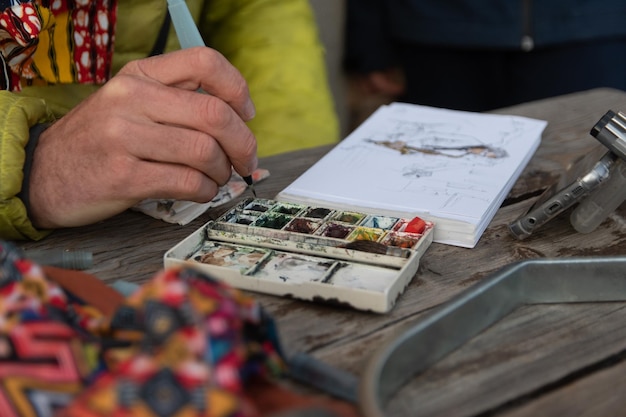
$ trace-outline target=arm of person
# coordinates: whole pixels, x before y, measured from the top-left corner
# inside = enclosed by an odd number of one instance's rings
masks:
[[[335,143],[339,140],[339,127],[326,70],[323,47],[320,41],[312,9],[307,0],[213,0],[207,2],[200,23],[200,28],[207,44],[223,53],[241,72],[248,83],[257,111],[256,118],[248,123],[257,138],[259,157],[321,145]]]
[[[47,235],[48,231],[40,230],[33,225],[28,216],[25,191],[22,187],[24,178],[28,173],[34,146],[42,129],[47,123],[52,121],[53,117],[43,100],[37,98],[25,97],[6,91],[0,91],[0,114],[4,115],[0,120],[0,237],[7,240],[40,239]]]

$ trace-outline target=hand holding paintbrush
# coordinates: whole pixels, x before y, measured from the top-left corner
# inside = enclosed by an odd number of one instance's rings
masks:
[[[208,48],[192,48],[129,62],[108,82],[41,133],[35,152],[29,182],[30,213],[34,226],[43,229],[79,226],[99,221],[119,213],[146,199],[171,199],[206,203],[216,196],[220,188],[231,178],[233,169],[245,177],[257,168],[256,138],[245,122],[254,116],[254,108],[245,81],[237,69],[216,51]],[[196,93],[198,88],[210,91],[211,95]]]

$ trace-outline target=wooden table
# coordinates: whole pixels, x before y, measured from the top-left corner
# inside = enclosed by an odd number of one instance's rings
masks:
[[[526,240],[519,242],[510,236],[506,225],[529,207],[544,188],[559,178],[571,161],[600,145],[588,132],[608,109],[626,111],[626,92],[607,89],[598,89],[501,109],[495,112],[533,117],[549,121],[540,147],[476,247],[468,249],[433,243],[423,258],[418,273],[390,313],[383,315],[258,294],[254,295],[276,317],[286,352],[305,351],[331,364],[359,375],[381,341],[403,326],[419,321],[424,314],[506,265],[523,259],[560,257],[614,255],[626,253],[626,205],[613,214],[594,233],[583,235],[573,231],[566,214],[552,221]],[[388,407],[388,414],[396,416],[512,416],[563,415],[608,416],[625,414],[626,404],[626,302],[528,306],[514,312],[414,379],[397,394]],[[93,251],[95,266],[88,271],[109,283],[119,279],[142,283],[161,267],[164,252],[209,220],[228,209],[224,207],[207,213],[185,227],[165,223],[136,212],[127,212],[92,226],[57,231],[42,241],[22,244],[25,249],[57,248]],[[260,197],[272,198],[331,148],[323,147],[261,159],[260,166],[270,170],[271,177],[255,187]]]

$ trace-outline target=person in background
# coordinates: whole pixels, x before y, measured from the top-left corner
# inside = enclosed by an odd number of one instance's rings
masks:
[[[339,127],[327,81],[323,52],[312,11],[306,0],[187,0],[187,4],[208,46],[181,50],[169,18],[166,0],[118,1],[114,0],[58,1],[0,0],[0,57],[3,70],[0,81],[0,237],[10,240],[43,238],[53,228],[79,226],[108,218],[147,198],[168,198],[207,202],[229,178],[233,168],[244,177],[257,168],[257,157],[336,142],[339,138]],[[209,94],[197,94],[199,87]]]
[[[359,102],[364,97],[378,94],[382,100],[396,100],[425,105],[471,111],[484,111],[538,99],[599,87],[626,88],[626,2],[622,0],[476,0],[347,0],[345,65],[350,75],[352,90]]]

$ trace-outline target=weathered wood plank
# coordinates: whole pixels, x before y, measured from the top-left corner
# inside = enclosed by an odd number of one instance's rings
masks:
[[[504,417],[536,416],[540,415],[551,416],[575,416],[579,417],[602,416],[618,416],[623,415],[626,408],[626,398],[623,394],[626,389],[626,380],[623,376],[626,371],[623,354],[616,357],[614,361],[604,364],[585,378],[580,378],[570,383],[531,401],[527,401],[500,414]]]

